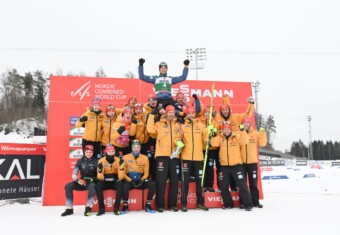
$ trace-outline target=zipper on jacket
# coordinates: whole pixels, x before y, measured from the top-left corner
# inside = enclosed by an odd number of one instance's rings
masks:
[[[248,150],[247,152],[248,148],[248,144],[245,145],[246,151],[246,162],[244,163],[248,164]]]
[[[229,142],[229,138],[227,138],[227,161],[229,167],[229,148],[228,147],[229,143],[228,142]]]
[[[97,142],[97,137],[98,125],[98,121],[97,114],[95,115],[96,117],[96,131],[95,138],[94,142]]]
[[[191,127],[192,131],[192,162],[194,159],[194,148],[195,150],[194,145],[194,133],[193,126],[194,128],[194,124],[192,121],[192,129]]]
[[[170,135],[171,139],[170,142],[171,140],[170,147],[171,149],[170,154],[170,156],[173,151],[172,150],[172,143],[173,145],[172,141],[173,143],[172,138],[172,129],[171,120],[170,123]]]
[[[110,120],[109,124],[110,122],[109,126],[109,143],[111,143],[111,127],[112,123],[111,122],[113,120]]]

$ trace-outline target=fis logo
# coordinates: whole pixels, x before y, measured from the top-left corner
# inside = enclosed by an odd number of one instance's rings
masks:
[[[80,102],[85,96],[88,97],[90,96],[90,94],[89,90],[91,86],[90,81],[86,83],[76,90],[75,91],[71,91],[71,97],[74,97],[79,96],[80,98]]]

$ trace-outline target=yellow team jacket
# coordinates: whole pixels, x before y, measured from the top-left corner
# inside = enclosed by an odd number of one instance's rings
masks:
[[[257,163],[258,161],[258,154],[257,147],[258,145],[262,147],[266,146],[267,142],[267,136],[265,131],[258,132],[251,127],[250,128],[248,134],[247,132],[249,139],[249,143],[241,146],[241,151],[242,163],[246,164]]]
[[[84,129],[83,139],[87,140],[88,141],[97,142],[101,141],[102,123],[102,121],[104,117],[104,113],[100,112],[98,115],[91,111],[91,109],[87,109],[87,111],[81,116],[87,116],[88,120],[84,122],[80,122],[79,118],[75,125],[78,128],[83,127],[84,124],[85,126],[85,131]]]
[[[113,125],[115,123],[117,116],[117,115],[111,119],[106,116],[108,115],[105,115],[102,122],[102,129],[103,127],[102,134],[101,145],[104,146],[105,146],[109,143],[111,143],[111,137]]]
[[[124,164],[125,170],[125,180],[129,182],[131,182],[131,178],[128,175],[129,172],[138,172],[144,175],[140,178],[144,180],[149,178],[149,161],[148,157],[142,154],[141,153],[137,159],[130,153],[131,154],[124,155],[123,158],[125,162],[125,166]]]
[[[186,119],[184,124],[181,124],[182,141],[183,141],[185,145],[181,153],[181,156],[183,160],[197,161],[203,161],[204,158],[202,149],[206,148],[205,147],[206,142],[207,138],[207,130],[204,124],[197,120],[198,119],[194,119],[191,121],[188,119]]]
[[[254,111],[254,104],[248,103],[248,106],[246,112],[239,114],[233,114],[232,112],[227,120],[222,116],[220,112],[217,112],[216,117],[215,117],[219,124],[221,126],[225,121],[229,121],[231,125],[232,131],[237,132],[235,131],[239,131],[239,126],[241,123],[243,118],[246,117],[250,118],[252,115]],[[231,108],[230,107],[230,111],[231,113]]]
[[[134,138],[138,140],[140,143],[141,144],[145,144],[149,139],[149,133],[147,132],[146,125],[146,117],[144,113],[142,113],[138,115],[134,115],[134,117],[137,121],[137,124],[132,123],[131,126],[130,136],[135,136]]]
[[[103,172],[101,173],[98,172],[98,168],[97,171],[97,176],[98,180],[105,181],[112,181],[115,179],[123,180],[125,176],[124,167],[123,169],[119,169],[119,161],[120,159],[118,157],[114,157],[114,160],[113,164],[110,164],[107,160],[105,156],[98,161],[98,164],[103,163]]]
[[[241,151],[240,146],[248,144],[249,141],[247,133],[244,131],[240,131],[238,132],[232,132],[230,137],[228,139],[222,134],[217,135],[219,136],[213,137],[211,139],[211,143],[210,141],[211,146],[220,148],[219,153],[220,162],[221,166],[234,166],[242,163],[241,155]]]
[[[159,156],[166,156],[170,157],[172,153],[175,149],[176,145],[175,146],[177,140],[180,140],[180,124],[174,118],[172,121],[168,121],[165,117],[159,121],[155,123],[154,122],[154,115],[150,114],[148,119],[147,126],[147,131],[151,134],[157,134],[155,152],[155,158]]]

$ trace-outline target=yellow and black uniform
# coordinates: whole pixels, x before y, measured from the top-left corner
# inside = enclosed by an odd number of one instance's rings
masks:
[[[111,143],[111,137],[112,133],[113,125],[115,122],[117,118],[117,116],[116,114],[113,118],[107,117],[109,116],[105,115],[102,122],[102,129],[103,129],[102,133],[101,144],[102,149],[105,149],[106,145],[110,143]]]
[[[103,191],[108,189],[112,189],[116,190],[116,196],[114,206],[114,210],[115,214],[119,214],[119,209],[120,203],[122,196],[123,182],[125,175],[124,167],[121,167],[122,163],[118,157],[106,155],[98,161],[97,174],[98,181],[96,189],[98,200],[99,207],[99,211],[105,211]]]
[[[232,199],[231,195],[229,191],[230,178],[233,178],[235,180],[240,192],[240,197],[244,203],[246,210],[251,210],[252,204],[251,197],[247,186],[243,172],[242,167],[241,153],[240,148],[248,143],[248,135],[244,130],[239,132],[233,132],[228,136],[226,136],[222,133],[215,137],[211,137],[211,146],[215,147],[219,147],[219,156],[221,165],[218,179],[222,197],[223,198],[224,208],[233,208],[234,205]]]
[[[259,132],[250,127],[247,132],[249,139],[249,143],[241,147],[241,154],[243,165],[243,170],[245,177],[248,181],[249,185],[249,188],[254,208],[255,207],[262,207],[259,202],[259,191],[257,186],[258,184],[258,146],[264,147],[267,143],[267,138],[265,130]]]
[[[206,143],[207,137],[207,129],[204,124],[196,119],[186,119],[184,124],[181,125],[182,139],[185,145],[181,153],[182,163],[182,175],[183,185],[182,210],[186,211],[187,203],[187,198],[189,187],[190,177],[191,175],[195,176],[196,187],[197,205],[200,205],[200,209],[204,207],[204,211],[208,209],[204,205],[204,199],[202,195],[202,189],[201,185],[203,166],[203,162],[204,158],[203,153],[203,149]]]
[[[131,128],[130,133],[131,136],[134,136],[134,139],[138,140],[140,144],[144,144],[148,142],[150,135],[147,131],[146,126],[146,116],[142,113],[137,115],[134,115],[134,118],[131,124]]]
[[[133,152],[122,157],[125,163],[125,181],[123,185],[123,203],[127,204],[129,196],[130,189],[148,189],[148,193],[147,200],[151,202],[153,198],[155,191],[155,181],[149,181],[149,161],[148,157],[142,154]]]
[[[205,174],[204,183],[204,189],[205,191],[214,192],[214,183],[215,181],[214,166],[216,166],[216,180],[218,177],[218,173],[220,169],[219,153],[219,149],[215,147],[209,147],[207,163],[206,164]],[[219,126],[218,121],[214,118],[212,118],[212,126],[218,130]],[[203,118],[202,123],[207,127],[209,123],[209,121],[207,118]],[[205,153],[205,147],[204,145],[203,152],[203,156]]]
[[[229,97],[225,94],[223,97],[223,104],[219,107],[220,109],[216,116],[216,120],[219,122],[220,128],[224,122],[228,121],[231,125],[232,131],[235,132],[240,130],[239,126],[244,118],[250,118],[252,115],[254,111],[254,102],[253,102],[248,99],[248,106],[246,110],[246,112],[239,114],[235,114],[232,112],[232,108],[231,106]],[[232,191],[237,191],[236,184],[232,177],[230,180],[230,186]],[[229,109],[228,115],[226,116],[222,113],[221,109],[225,109],[223,108]]]
[[[148,134],[148,140],[144,144],[142,140],[142,146],[141,153],[147,156],[149,160],[149,173],[150,179],[155,180],[156,178],[156,161],[154,155],[155,157],[155,150],[156,140],[157,134],[152,134],[148,133],[146,127],[147,121],[151,112],[157,113],[154,107],[151,107],[149,103],[146,103],[144,106],[143,118],[141,120],[145,126],[145,130]],[[137,124],[138,126],[138,122],[137,120]]]
[[[93,156],[96,158],[100,158],[101,157],[100,148],[102,129],[102,121],[104,117],[104,113],[100,110],[99,111],[95,111],[91,108],[90,108],[78,119],[75,125],[77,128],[84,127],[85,127],[84,133],[82,139],[82,144],[83,152],[85,147],[85,146],[89,144],[94,146],[94,152]]]
[[[171,153],[175,150],[177,141],[180,140],[180,124],[174,119],[169,121],[167,118],[163,118],[159,121],[155,123],[154,120],[155,120],[154,115],[150,114],[148,119],[147,126],[147,131],[151,134],[157,134],[156,143],[156,148],[155,155],[157,168],[156,169],[156,204],[159,212],[163,211],[165,207],[165,198],[166,182],[169,177],[169,187],[168,208],[174,211],[178,210],[176,206],[177,202],[177,198],[179,177],[179,166],[180,166],[178,157],[170,159]]]

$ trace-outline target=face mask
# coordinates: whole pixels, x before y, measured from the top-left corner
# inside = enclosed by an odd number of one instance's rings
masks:
[[[106,158],[109,163],[113,163],[114,157],[114,155],[107,155]]]
[[[136,159],[140,154],[140,152],[132,152],[132,154]]]

